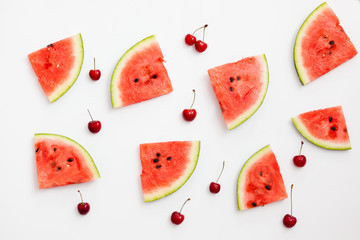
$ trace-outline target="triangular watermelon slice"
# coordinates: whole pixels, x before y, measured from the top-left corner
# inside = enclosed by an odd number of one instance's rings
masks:
[[[140,144],[140,156],[142,167],[141,179],[144,201],[147,202],[156,200],[166,196],[174,192],[184,185],[185,183],[192,174],[197,164],[200,150],[200,141],[172,141],[170,142],[164,142]]]
[[[235,128],[253,115],[261,105],[267,92],[269,77],[267,61],[265,55],[256,56],[245,58],[237,62],[225,64],[208,70],[208,72],[214,91],[219,102],[221,111],[227,126],[230,130]]]
[[[40,133],[35,135],[35,145],[36,163],[39,188],[41,189],[72,184],[87,182],[99,178],[100,176],[97,168],[88,152],[78,143],[71,139],[60,135]]]
[[[119,60],[114,70],[111,81],[111,99],[113,108],[116,108],[136,103],[154,98],[172,92],[173,90],[167,71],[163,64],[164,60],[160,47],[154,35],[153,35],[142,40],[129,49]]]
[[[341,26],[337,17],[333,11],[326,2],[318,7],[310,14],[302,25],[297,35],[294,50],[294,57],[296,69],[302,84],[304,85],[316,79],[357,55],[357,51],[347,35]]]
[[[238,178],[237,189],[237,195],[238,209],[243,210],[260,206],[284,199],[288,197],[286,191],[284,183],[277,160],[269,144],[254,154],[247,160],[242,168]]]
[[[316,110],[300,114],[292,119],[295,126],[302,135],[311,142],[319,146],[327,149],[338,150],[344,150],[351,149],[351,145],[343,111],[341,106],[337,106],[324,109]]]
[[[77,79],[82,66],[84,53],[81,33],[76,35],[50,44],[45,47],[28,55],[32,67],[45,94],[48,98],[50,102],[54,102],[70,89],[71,87]]]

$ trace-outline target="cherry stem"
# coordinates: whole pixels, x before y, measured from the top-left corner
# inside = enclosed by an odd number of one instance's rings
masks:
[[[94,59],[94,70],[96,70],[95,63],[95,56]]]
[[[304,143],[305,142],[301,141],[301,145],[299,155],[301,155],[302,148]]]
[[[84,204],[81,192],[80,191],[79,189],[78,191],[79,193],[81,198],[82,204],[83,206]]]
[[[184,206],[187,202],[191,200],[189,197],[183,204],[179,212],[180,214]]]
[[[193,107],[196,96],[196,92],[193,88],[194,95],[192,103],[190,107],[191,110],[192,108]]]
[[[192,34],[193,35],[199,30],[203,28],[205,28],[209,25],[206,24],[205,25],[196,29]]]
[[[205,32],[205,28],[209,25],[205,24],[207,25],[204,25],[203,30],[203,41],[204,43]]]
[[[225,161],[223,161],[223,164],[222,169],[216,181],[216,183],[217,183],[221,176],[224,169],[225,163]]]
[[[92,120],[92,123],[94,121],[92,116],[89,110],[87,109],[88,112]]]
[[[291,194],[290,198],[291,202],[291,214],[290,214],[292,218],[292,208],[293,210],[292,203],[292,195],[293,187],[293,183],[291,186]]]

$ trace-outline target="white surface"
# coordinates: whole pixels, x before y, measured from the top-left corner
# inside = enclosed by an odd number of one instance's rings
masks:
[[[360,191],[359,185],[360,149],[359,77],[360,72],[358,56],[307,86],[302,86],[294,68],[292,54],[294,41],[298,30],[304,20],[322,1],[316,0],[290,1],[286,0],[182,1],[33,1],[0,1],[0,55],[1,77],[0,100],[1,104],[0,211],[0,239],[138,239],[142,237],[156,239],[359,239]],[[112,109],[109,90],[112,71],[121,55],[136,42],[154,33],[164,53],[167,68],[174,87],[174,93],[148,101],[119,109]],[[207,74],[207,69],[218,65],[265,52],[268,61],[270,74],[269,88],[263,104],[250,119],[232,131],[227,130]],[[200,159],[194,174],[182,188],[170,196],[151,203],[143,203],[139,176],[141,171],[138,149],[139,143],[172,140],[194,140],[201,139]],[[94,182],[42,190],[38,190],[34,157],[33,134],[39,132],[58,133],[74,139],[87,148],[97,164],[102,178]],[[288,191],[294,183],[294,214],[299,221],[293,229],[286,229],[282,224],[282,217],[290,211],[290,199],[238,213],[236,202],[236,181],[242,165],[256,151],[267,144],[271,145],[277,157]],[[49,103],[42,91],[27,59],[27,54],[50,43],[80,32],[83,37],[85,52],[83,68],[76,83],[66,94],[53,104]],[[307,165],[299,170],[292,163],[292,156],[297,153],[302,137],[292,124],[291,117],[306,111],[340,104],[343,105],[353,149],[348,151],[331,151],[320,148],[306,141],[303,150],[308,159]],[[360,0],[328,0],[329,4],[334,10],[358,51],[360,50]],[[184,44],[184,36],[205,23],[209,24],[206,33],[207,50],[201,54]],[[181,116],[182,109],[190,107],[193,89],[197,90],[196,108],[198,116],[193,123],[185,122]],[[173,226],[169,220],[171,212],[179,209],[187,197],[193,199],[184,207],[185,220],[181,226]],[[223,187],[218,195],[209,194],[208,184],[216,179],[224,159],[227,164],[220,182]],[[86,129],[89,118],[86,109],[90,109],[95,119],[101,120],[103,127],[99,134],[93,135]],[[80,216],[75,209],[79,201],[78,188],[82,191],[85,200],[91,204],[91,212],[86,216]],[[98,82],[91,81],[87,75],[93,64],[94,56],[103,75]]]

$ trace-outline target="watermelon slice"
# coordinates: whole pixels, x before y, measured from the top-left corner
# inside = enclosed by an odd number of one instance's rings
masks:
[[[36,162],[39,188],[42,189],[71,184],[87,182],[99,178],[100,176],[96,166],[88,152],[79,144],[73,140],[60,135],[40,133],[41,134],[35,134],[35,142]]]
[[[321,76],[357,55],[357,51],[347,35],[341,26],[337,17],[333,11],[326,2],[322,4],[311,13],[302,25],[297,35],[294,50],[294,57],[296,69],[303,86]]]
[[[307,139],[311,142],[319,146],[327,149],[338,150],[344,150],[351,149],[351,146],[344,115],[343,111],[341,106],[332,107],[303,113],[291,119],[292,120],[299,132]]]
[[[200,141],[173,141],[171,142],[164,142],[140,144],[140,156],[142,167],[141,179],[143,194],[145,202],[153,201],[166,196],[174,192],[184,185],[185,183],[192,174],[197,164],[200,148]]]
[[[238,178],[237,189],[237,195],[238,209],[243,210],[260,206],[284,199],[288,198],[284,183],[277,160],[269,144],[267,145],[249,158],[242,168]]]
[[[51,103],[60,98],[64,93],[68,91],[77,79],[82,66],[84,53],[81,33],[48,45],[45,47],[28,55],[32,67],[45,94]]]
[[[224,119],[229,130],[233,129],[242,123],[253,115],[261,105],[267,92],[269,76],[267,61],[265,55],[260,55],[258,56],[245,58],[237,62],[225,64],[208,70],[208,72],[214,91],[219,102]]]
[[[163,64],[163,55],[159,45],[154,35],[153,35],[142,40],[129,49],[120,59],[115,68],[112,76],[111,85],[111,99],[113,108],[116,108],[136,103],[154,98],[172,92],[173,90],[168,74]]]

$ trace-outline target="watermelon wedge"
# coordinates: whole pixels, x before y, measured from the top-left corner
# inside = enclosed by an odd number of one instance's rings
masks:
[[[341,106],[337,106],[324,109],[316,110],[304,113],[292,118],[293,123],[300,133],[307,139],[314,144],[327,149],[338,150],[346,150],[351,149],[351,145],[343,111]]]
[[[347,35],[341,26],[337,17],[333,11],[325,1],[310,14],[302,25],[297,35],[294,50],[294,59],[298,75],[303,85],[311,82],[357,55],[357,51]]]
[[[116,108],[136,103],[154,98],[172,92],[173,90],[167,71],[163,64],[164,60],[160,47],[154,35],[153,35],[142,40],[129,49],[119,60],[113,72],[111,83],[111,99],[113,108]]]
[[[253,115],[261,105],[267,92],[269,77],[267,61],[265,55],[260,55],[258,56],[245,58],[237,62],[225,64],[208,70],[209,75],[213,89],[219,102],[223,117],[229,130],[233,129],[238,126]]]
[[[242,168],[238,178],[237,189],[237,195],[238,209],[243,210],[260,206],[284,199],[288,198],[284,183],[277,160],[269,144],[254,154],[247,160]]]
[[[166,196],[174,192],[184,185],[195,169],[198,160],[200,149],[200,141],[173,141],[169,142],[150,143],[140,144],[140,156],[142,167],[141,179],[144,201],[147,202],[156,200]]]
[[[40,133],[35,135],[35,143],[36,163],[39,188],[42,189],[78,183],[86,182],[97,179],[100,175],[97,168],[88,152],[79,144],[71,139],[60,135],[52,134]]]
[[[84,55],[83,44],[81,34],[76,35],[48,45],[45,47],[28,55],[32,67],[45,94],[51,103],[55,101],[68,91],[77,79],[81,69]]]

